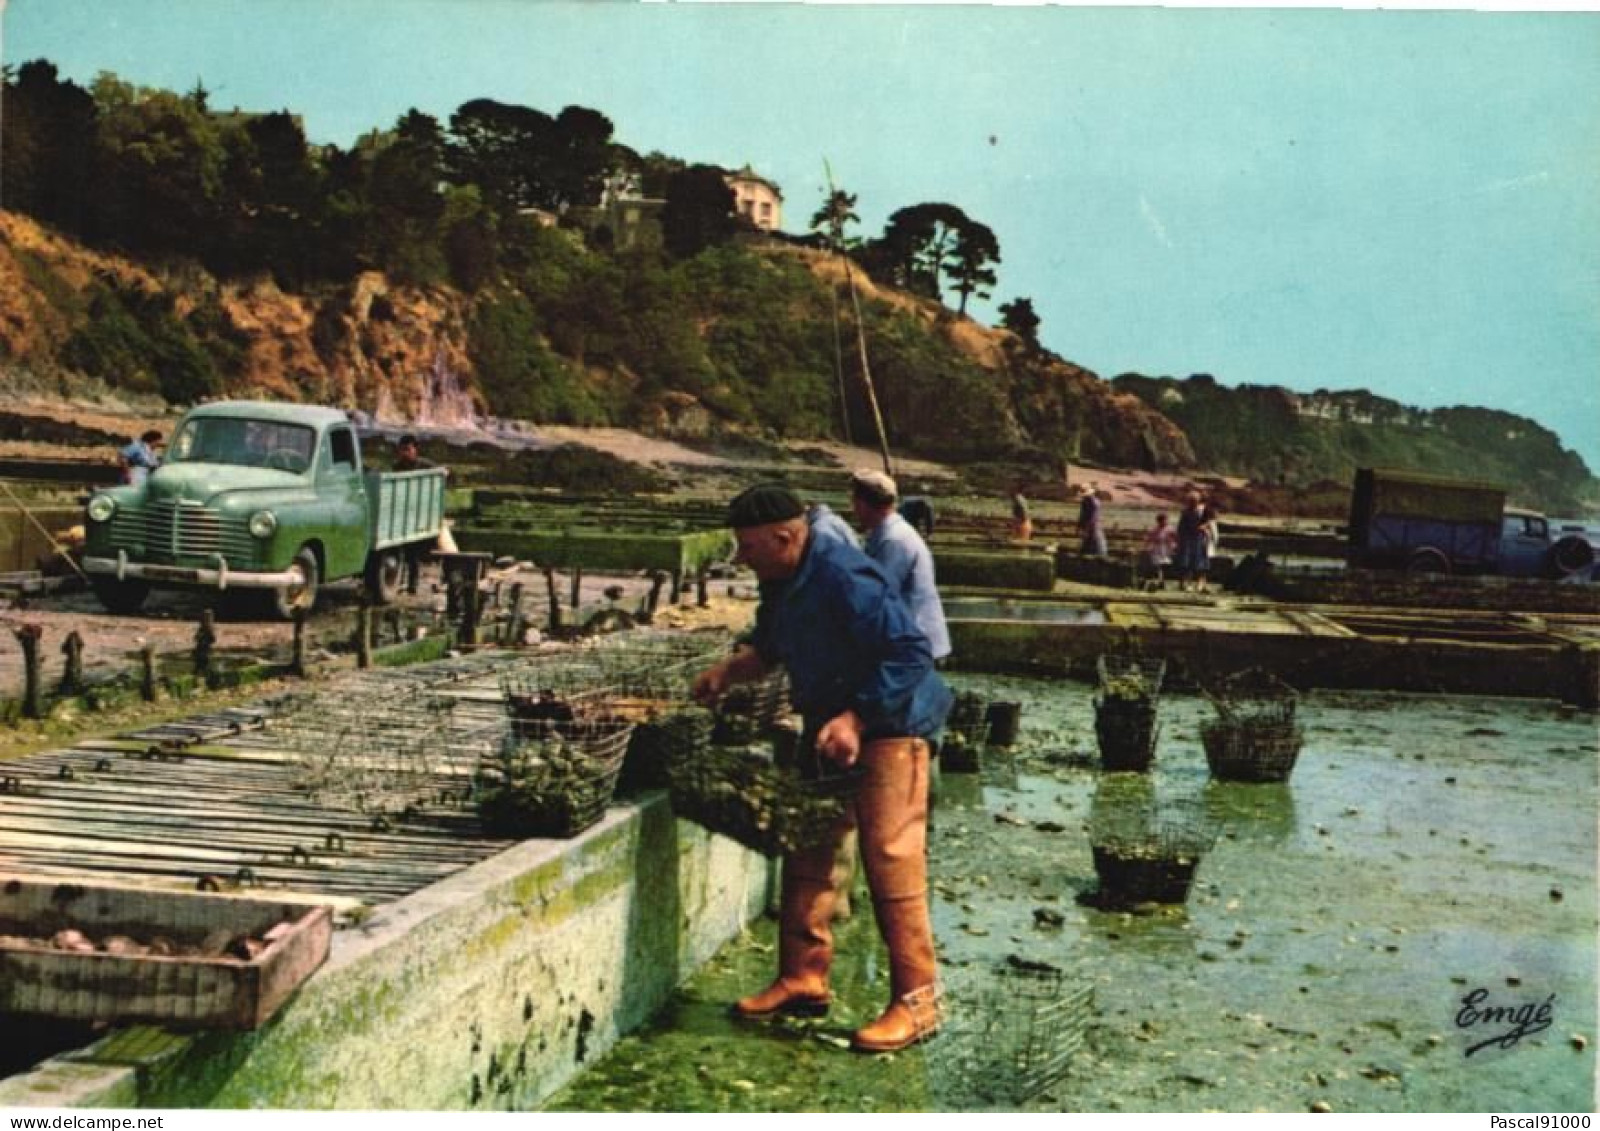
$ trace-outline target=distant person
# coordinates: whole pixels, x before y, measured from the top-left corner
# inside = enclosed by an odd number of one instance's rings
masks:
[[[866,533],[863,552],[879,565],[911,612],[913,619],[928,638],[935,662],[944,659],[951,651],[950,638],[936,584],[933,557],[924,540],[896,508],[897,486],[890,476],[879,471],[861,470],[854,473],[851,480],[851,507],[857,522]]]
[[[1102,524],[1101,505],[1095,485],[1091,483],[1080,487],[1080,503],[1076,526],[1080,537],[1080,551],[1084,556],[1103,557],[1107,552],[1107,544]]]
[[[410,471],[436,468],[435,463],[421,456],[418,439],[415,435],[407,433],[401,436],[397,442],[393,463],[393,471]]]
[[[414,595],[418,593],[424,557],[434,548],[454,552],[454,542],[446,528],[441,526],[440,541],[432,548],[421,542],[408,543],[404,548],[405,565],[404,574],[407,595]],[[438,465],[421,455],[419,441],[414,434],[406,433],[397,440],[392,467],[395,472],[402,472],[433,469]]]
[[[151,472],[158,468],[162,462],[159,450],[163,445],[163,432],[152,429],[146,431],[137,439],[120,449],[119,460],[122,471],[122,482],[131,485],[143,484]]]
[[[1156,517],[1155,524],[1145,536],[1144,550],[1152,575],[1149,581],[1152,588],[1165,589],[1165,570],[1172,563],[1177,544],[1177,531],[1170,525],[1167,513],[1159,513]]]
[[[1023,495],[1020,483],[1012,492],[1010,498],[1011,514],[1010,535],[1013,540],[1025,542],[1030,540],[1033,530],[1028,501]]]
[[[1186,502],[1177,525],[1177,543],[1176,566],[1179,573],[1181,590],[1206,592],[1209,567],[1209,543],[1204,529],[1205,513],[1202,497],[1198,491],[1190,491],[1186,497]]]

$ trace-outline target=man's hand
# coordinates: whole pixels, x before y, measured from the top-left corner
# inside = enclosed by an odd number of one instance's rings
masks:
[[[819,753],[833,761],[842,768],[850,768],[858,760],[861,750],[862,720],[854,710],[846,710],[827,722],[818,733],[816,746]]]
[[[731,683],[729,676],[730,662],[722,661],[703,671],[695,678],[690,692],[697,703],[709,707],[714,705],[727,691]]]

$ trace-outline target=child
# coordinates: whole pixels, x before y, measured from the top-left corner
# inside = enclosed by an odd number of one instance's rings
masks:
[[[1144,548],[1154,575],[1147,583],[1148,588],[1165,589],[1164,569],[1171,564],[1177,543],[1177,531],[1170,527],[1167,513],[1159,513],[1156,518],[1155,526],[1147,533]]]

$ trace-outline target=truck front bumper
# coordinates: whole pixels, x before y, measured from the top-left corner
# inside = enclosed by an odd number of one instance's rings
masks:
[[[218,558],[216,567],[202,568],[184,567],[129,561],[124,551],[119,551],[115,558],[85,557],[81,564],[87,574],[113,576],[118,580],[132,580],[156,583],[189,584],[213,587],[219,590],[236,589],[287,589],[304,583],[304,577],[297,571],[260,572],[229,570],[226,559]]]

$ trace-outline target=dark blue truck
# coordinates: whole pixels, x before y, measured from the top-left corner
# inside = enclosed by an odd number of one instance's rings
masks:
[[[1413,574],[1493,574],[1499,576],[1579,581],[1600,579],[1596,547],[1584,533],[1553,529],[1549,520],[1537,512],[1505,507],[1506,491],[1497,485],[1389,469],[1359,469],[1355,477],[1348,528],[1348,561],[1353,567],[1402,569]]]

